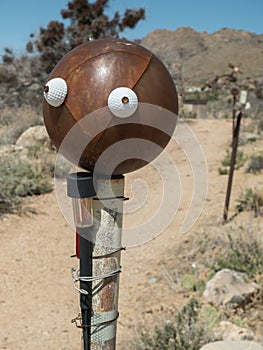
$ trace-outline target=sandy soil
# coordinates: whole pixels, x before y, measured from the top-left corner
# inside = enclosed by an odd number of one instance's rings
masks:
[[[69,270],[77,264],[76,259],[70,257],[75,251],[75,239],[74,234],[59,210],[54,192],[40,197],[31,198],[29,206],[37,212],[21,216],[9,215],[2,218],[0,227],[1,259],[0,272],[1,276],[0,293],[0,349],[17,350],[23,349],[54,350],[80,349],[80,332],[70,321],[79,313],[78,295],[73,288]],[[180,227],[190,203],[193,189],[193,176],[188,162],[182,150],[175,143],[169,144],[167,151],[178,167],[182,184],[182,197],[177,214],[168,228],[159,236],[147,244],[129,249],[121,254],[123,271],[121,277],[119,307],[120,317],[118,323],[117,348],[121,350],[133,349],[132,341],[138,335],[138,331],[148,327],[158,320],[168,320],[187,300],[187,295],[179,290],[178,286],[169,282],[167,276],[173,276],[177,270],[180,275],[180,267],[188,261],[178,260],[176,253],[186,245],[192,250],[193,238],[210,222],[221,225],[227,178],[218,174],[218,168],[231,139],[231,120],[189,120],[189,125],[203,147],[207,161],[209,186],[204,208],[200,217],[191,230],[185,234],[180,234]],[[231,205],[243,189],[261,181],[257,175],[247,175],[239,170],[235,175]],[[156,188],[156,180],[153,168],[147,167],[126,176],[126,195],[131,196],[130,184],[137,178],[146,178],[151,193],[151,187]],[[137,217],[124,218],[125,225],[129,225],[135,220],[142,221],[156,209],[156,198],[152,196],[143,209],[136,214]]]

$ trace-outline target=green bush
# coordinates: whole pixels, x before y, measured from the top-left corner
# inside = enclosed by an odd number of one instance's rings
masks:
[[[181,279],[181,283],[184,288],[189,291],[196,292],[201,295],[204,291],[206,286],[205,281],[204,281],[193,274],[187,273],[189,274],[184,274]]]
[[[235,235],[235,236],[228,234],[228,242],[229,246],[225,253],[218,257],[215,264],[216,268],[214,269],[218,270],[226,268],[245,273],[250,277],[253,277],[259,274],[263,274],[263,245],[261,241],[256,237],[248,233],[240,232],[239,235]]]
[[[261,214],[261,207],[263,207],[263,188],[257,189],[256,187],[255,189],[251,188],[247,188],[244,192],[240,194],[238,201],[237,199],[236,210],[239,212],[248,211],[252,211],[254,212],[254,216],[256,217]]]
[[[7,108],[0,109],[0,145],[7,144],[14,144],[21,134],[27,129],[32,126],[39,125],[43,124],[42,116],[41,116],[33,109],[29,107],[25,106],[20,108],[11,108],[5,107]]]
[[[246,172],[255,174],[260,172],[263,168],[263,154],[259,154],[257,155],[253,155],[250,159],[246,168]]]
[[[223,167],[219,167],[218,169],[218,173],[221,175],[228,175],[228,173],[229,173],[227,168]]]
[[[211,90],[210,90],[206,92],[205,97],[207,100],[208,101],[218,101],[219,99],[219,91],[215,89]]]
[[[0,159],[0,213],[16,210],[20,207],[22,198],[27,196],[38,195],[52,191],[53,188],[50,177],[48,173],[48,169],[45,165],[35,164],[26,159],[24,160],[10,156]]]
[[[235,164],[235,169],[237,170],[244,165],[245,161],[246,161],[247,157],[244,153],[243,151],[237,150]],[[225,167],[231,166],[230,165],[231,161],[232,151],[229,149],[226,150],[226,155],[224,159],[222,160],[221,164]]]
[[[199,350],[204,345],[211,340],[209,334],[200,318],[200,306],[198,302],[193,300],[186,304],[178,314],[173,324],[166,324],[163,328],[155,327],[153,335],[149,332],[142,334],[139,343],[135,349],[139,350]]]

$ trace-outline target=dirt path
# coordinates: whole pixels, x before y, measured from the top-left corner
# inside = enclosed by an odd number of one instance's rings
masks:
[[[32,199],[31,205],[38,213],[20,217],[13,215],[6,216],[1,222],[0,230],[1,256],[0,272],[1,276],[0,293],[0,349],[17,350],[23,349],[54,350],[80,349],[80,331],[69,322],[79,313],[78,296],[73,288],[69,271],[71,266],[76,266],[76,260],[69,257],[74,253],[74,235],[59,210],[54,193]],[[191,170],[182,151],[174,144],[167,149],[171,157],[176,160],[183,183],[182,200],[176,217],[162,235],[145,245],[127,250],[122,255],[122,268],[119,307],[120,315],[118,326],[118,349],[123,350],[132,349],[132,342],[138,331],[138,327],[146,327],[159,317],[169,319],[185,300],[185,295],[173,289],[173,285],[167,281],[167,266],[174,266],[174,272],[187,262],[176,260],[176,253],[180,247],[188,242],[191,236],[201,230],[208,219],[220,223],[226,186],[226,177],[218,175],[218,167],[225,154],[225,150],[229,144],[231,132],[231,122],[224,120],[193,120],[189,124],[203,148],[207,159],[209,184],[205,207],[199,219],[189,233],[183,235],[178,232],[190,201],[193,185]],[[152,169],[147,168],[126,176],[127,195],[130,195],[130,185],[136,177],[147,178],[150,185],[155,183],[154,173]],[[251,182],[252,177],[237,173],[233,191],[237,196],[240,191],[239,177],[242,178],[242,187]],[[137,216],[137,221],[144,220],[145,215],[150,215],[155,208],[156,201],[153,197],[147,204],[147,208]],[[135,218],[125,218],[125,225],[130,225]]]

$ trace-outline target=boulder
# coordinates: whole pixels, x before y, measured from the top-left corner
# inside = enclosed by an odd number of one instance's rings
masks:
[[[221,321],[219,325],[215,328],[213,330],[214,335],[215,339],[221,339],[225,341],[235,341],[252,340],[254,339],[254,335],[252,331],[251,330],[246,328],[240,327],[228,321]]]
[[[253,282],[245,282],[246,274],[227,269],[224,269],[220,271],[207,283],[206,288],[203,294],[203,299],[204,297],[206,303],[210,303],[214,305],[219,306],[236,307],[245,304],[251,297],[254,294],[260,289],[259,285]]]
[[[45,126],[38,125],[29,128],[22,133],[16,142],[16,145],[26,147],[36,146],[38,145],[51,149],[52,147],[51,141],[46,130]]]
[[[252,341],[218,341],[220,342],[216,342],[207,344],[200,349],[201,350],[263,350],[263,347],[260,345]]]

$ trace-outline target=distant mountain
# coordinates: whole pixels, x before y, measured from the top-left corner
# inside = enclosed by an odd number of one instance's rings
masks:
[[[244,73],[239,75],[242,80],[253,79],[263,76],[263,34],[257,34],[251,33],[241,30],[223,29],[212,34],[204,32],[197,32],[189,27],[181,27],[174,31],[166,30],[156,30],[150,33],[141,40],[141,44],[156,54],[167,66],[175,80],[179,82],[183,81],[185,85],[201,85],[218,75],[230,72],[229,64],[240,65],[240,70]]]

